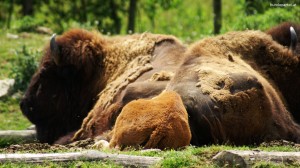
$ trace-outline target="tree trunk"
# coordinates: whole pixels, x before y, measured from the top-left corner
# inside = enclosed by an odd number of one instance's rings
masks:
[[[135,26],[135,17],[136,11],[137,1],[135,0],[130,0],[129,10],[128,13],[129,11],[128,21],[128,25],[127,32],[130,33],[134,33],[135,29],[134,30]]]
[[[33,0],[22,0],[22,10],[23,16],[29,15],[33,15]]]
[[[7,28],[10,29],[11,20],[14,7],[14,0],[10,0],[10,2],[8,14],[7,24]]]
[[[283,163],[290,164],[298,162],[299,164],[300,160],[300,153],[298,152],[274,152],[254,151],[238,151],[231,150],[227,151],[223,151],[219,153],[215,156],[213,157],[213,161],[217,164],[222,167],[224,166],[229,167],[250,167],[256,163],[259,162],[264,162]]]
[[[158,163],[162,158],[158,157],[137,156],[120,154],[110,154],[93,150],[88,150],[88,151],[68,153],[59,153],[37,154],[0,154],[0,163],[11,163],[15,162],[30,163],[42,163],[46,161],[49,162],[57,162],[78,161],[111,161],[124,166],[145,167],[153,166],[154,165]]]
[[[121,19],[118,17],[117,12],[117,6],[113,0],[111,0],[109,6],[110,4],[111,12],[111,18],[113,19],[114,23],[114,29],[115,29],[113,33],[118,34],[120,34],[121,28]]]
[[[213,0],[213,4],[214,18],[214,34],[219,34],[221,29],[222,21],[222,9],[221,0]]]
[[[83,23],[87,22],[87,10],[86,6],[87,8],[87,4],[86,0],[81,0],[81,4],[80,15],[80,21]]]

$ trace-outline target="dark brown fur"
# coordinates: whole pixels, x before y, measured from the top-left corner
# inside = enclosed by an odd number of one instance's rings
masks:
[[[290,54],[290,57],[295,59],[294,64],[290,66],[286,65],[282,66],[282,65],[276,63],[272,64],[268,63],[269,64],[259,64],[265,73],[270,79],[274,81],[275,85],[278,87],[286,101],[289,110],[298,123],[300,123],[300,105],[299,100],[300,96],[300,92],[299,88],[300,84],[300,68],[299,64],[300,52],[300,25],[298,24],[287,22],[285,22],[268,30],[267,33],[271,35],[273,39],[283,46],[289,47],[291,42],[290,26],[293,26],[298,36],[298,41],[296,49],[294,55]]]
[[[271,35],[273,39],[274,40],[278,42],[280,44],[287,47],[290,47],[291,41],[290,27],[292,26],[294,29],[298,37],[298,43],[296,49],[296,53],[300,54],[300,25],[295,23],[289,22],[284,22],[280,24],[274,27],[273,27],[266,31],[266,33]]]
[[[84,118],[95,103],[97,95],[104,86],[106,81],[101,77],[101,73],[103,66],[102,58],[103,56],[103,47],[106,44],[98,34],[85,31],[84,30],[74,29],[57,38],[56,42],[60,50],[60,64],[56,65],[53,60],[49,46],[47,46],[39,68],[32,78],[30,84],[20,105],[23,113],[32,123],[36,125],[37,133],[37,137],[40,142],[45,142],[52,143],[59,137],[79,128]]]

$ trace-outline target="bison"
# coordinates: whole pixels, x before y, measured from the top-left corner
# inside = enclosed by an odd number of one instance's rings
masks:
[[[278,88],[282,94],[286,102],[287,109],[290,111],[297,122],[300,123],[300,104],[298,101],[300,97],[300,92],[298,88],[300,85],[300,69],[299,65],[300,49],[300,42],[297,38],[297,34],[300,35],[300,25],[298,24],[287,22],[281,24],[266,31],[266,33],[270,34],[275,41],[284,46],[290,49],[290,51],[294,54],[295,64],[291,66],[288,66],[274,63],[264,64],[265,65],[260,64],[259,66],[262,66],[262,69],[267,76],[271,79]]]
[[[41,142],[53,143],[59,138],[71,132],[79,129],[83,120],[94,105],[98,99],[98,95],[102,90],[106,88],[121,75],[125,72],[125,68],[134,70],[128,74],[131,78],[126,82],[132,82],[129,80],[135,80],[140,74],[152,68],[149,62],[154,56],[153,49],[163,41],[174,40],[172,36],[145,34],[129,36],[129,37],[106,38],[97,32],[91,32],[79,29],[73,29],[58,37],[53,36],[46,48],[39,67],[37,71],[33,76],[24,97],[21,101],[20,106],[23,113],[32,123],[36,125],[37,135],[37,139]],[[121,88],[127,86],[123,84],[117,87]]]
[[[168,54],[164,55],[169,59],[159,61],[162,66],[153,68],[154,72],[150,71],[142,75],[135,81],[129,84],[121,93],[110,99],[112,102],[105,102],[106,93],[100,93],[98,101],[85,120],[81,128],[75,135],[73,140],[77,140],[96,137],[109,130],[113,129],[115,122],[123,107],[130,102],[138,98],[151,98],[157,95],[164,89],[171,90],[177,92],[181,97],[189,116],[189,123],[192,135],[191,144],[198,146],[213,143],[229,143],[240,145],[259,143],[266,140],[283,139],[298,142],[300,133],[299,125],[294,122],[292,117],[285,106],[285,99],[281,96],[281,92],[274,83],[272,79],[268,77],[265,71],[276,73],[284,71],[286,67],[294,67],[298,65],[298,58],[291,52],[283,46],[274,41],[271,37],[264,33],[259,31],[246,31],[242,32],[233,32],[220,36],[204,39],[193,45],[181,56],[176,56],[176,60],[180,60],[181,64],[175,64],[169,67],[167,62],[175,60],[173,54],[169,54],[174,50],[166,50]],[[153,83],[153,76],[158,76],[157,79],[167,79],[162,81],[158,80]]]
[[[179,94],[188,114],[188,120],[192,136],[190,144],[198,146],[213,143],[230,143],[240,145],[259,143],[266,140],[284,139],[299,142],[299,125],[294,122],[292,117],[288,110],[297,104],[290,103],[285,88],[289,82],[283,81],[286,79],[298,81],[297,75],[299,63],[297,52],[293,52],[278,43],[265,33],[258,31],[231,32],[220,36],[207,38],[193,44],[188,49],[174,37],[162,35],[144,34],[108,39],[98,34],[80,30],[74,30],[64,34],[56,39],[52,38],[38,71],[33,77],[30,85],[21,104],[22,111],[37,127],[38,136],[39,140],[52,143],[60,137],[78,129],[71,141],[96,137],[112,130],[124,106],[137,99],[150,99],[157,96],[164,90],[173,91]],[[72,67],[71,71],[63,69],[67,67]],[[47,72],[43,79],[42,71]],[[281,81],[284,86],[279,85]],[[64,39],[72,39],[68,41]]]

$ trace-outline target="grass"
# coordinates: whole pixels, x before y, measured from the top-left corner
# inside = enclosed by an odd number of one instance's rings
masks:
[[[44,162],[46,163],[37,164],[19,163],[7,163],[0,165],[0,168],[17,168],[15,167],[22,168],[32,168],[30,167],[39,168],[59,168],[63,167],[76,168],[88,168],[92,167],[111,168],[121,168],[122,166],[114,164],[114,163],[98,161],[92,162],[84,162],[78,161],[80,162],[75,161],[77,162],[71,162],[63,163],[65,162],[60,163]]]
[[[104,152],[111,153],[134,155],[144,156],[161,157],[164,159],[152,167],[166,167],[170,168],[189,167],[219,167],[212,162],[212,157],[216,155],[219,152],[225,150],[255,150],[274,151],[275,148],[277,152],[278,151],[300,151],[300,149],[288,145],[272,147],[252,146],[242,146],[216,145],[209,146],[197,147],[190,146],[184,149],[176,151],[175,150],[157,151],[145,151],[129,149],[125,151],[120,151],[113,149],[104,150]],[[0,166],[1,167],[32,167],[36,168],[45,167],[114,167],[122,167],[119,165],[117,165],[111,162],[105,162],[97,161],[93,162],[83,161],[74,161],[76,162],[58,163],[54,163],[48,162],[40,164],[16,163],[6,163]],[[268,168],[275,167],[299,167],[300,165],[299,163],[289,163],[285,164],[281,163],[263,162],[259,162],[252,166],[261,168],[268,167]],[[57,152],[67,152],[69,149],[59,151],[50,149],[45,153]]]
[[[4,79],[8,77],[13,67],[12,63],[16,60],[16,51],[21,49],[24,45],[28,47],[29,50],[33,50],[42,51],[44,47],[48,40],[49,42],[50,36],[48,35],[44,35],[32,33],[24,33],[16,34],[13,32],[0,30],[0,56],[1,54],[0,61],[0,79]],[[19,38],[15,39],[8,38],[9,34],[19,35]]]
[[[9,78],[13,68],[13,64],[17,58],[16,51],[21,50],[24,45],[27,46],[29,50],[42,51],[44,46],[49,39],[49,35],[43,35],[32,33],[25,33],[15,34],[14,32],[6,31],[0,31],[0,80],[3,79]],[[20,98],[6,97],[0,99],[0,130],[20,130],[25,129],[32,124],[22,115],[19,106],[19,102]],[[15,39],[8,38],[9,34],[14,34],[19,36],[19,38]]]
[[[22,130],[28,128],[31,124],[23,115],[20,110],[18,105],[19,103],[19,99],[15,98],[7,97],[0,99],[0,119],[1,123],[0,126],[0,130]]]

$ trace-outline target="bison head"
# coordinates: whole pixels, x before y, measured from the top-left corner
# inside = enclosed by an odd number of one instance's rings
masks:
[[[291,65],[285,66],[277,65],[274,63],[267,66],[272,68],[268,68],[267,74],[275,83],[282,94],[286,101],[286,104],[289,110],[297,122],[300,123],[300,105],[299,101],[300,95],[299,87],[300,83],[300,42],[299,38],[300,30],[300,24],[293,23],[289,22],[285,22],[278,25],[267,30],[266,33],[272,36],[273,40],[290,50],[291,56],[284,56],[285,59],[280,62],[284,63],[289,58],[295,59],[294,60],[295,65]],[[279,56],[276,57],[279,58]]]
[[[105,81],[101,75],[103,71],[103,59],[105,42],[98,33],[90,32],[78,29],[74,29],[58,37],[52,36],[50,43],[46,48],[39,67],[37,71],[32,78],[29,86],[20,104],[21,109],[23,113],[30,121],[36,125],[37,133],[37,137],[40,142],[52,143],[59,137],[75,130],[79,128],[83,119],[92,107],[100,90],[104,87]]]
[[[300,32],[300,25],[298,24],[293,23],[289,22],[284,22],[280,24],[267,30],[266,33],[271,35],[273,39],[282,45],[288,47],[292,50],[295,55],[300,54],[300,41],[298,41],[297,37],[297,33],[299,36]]]

